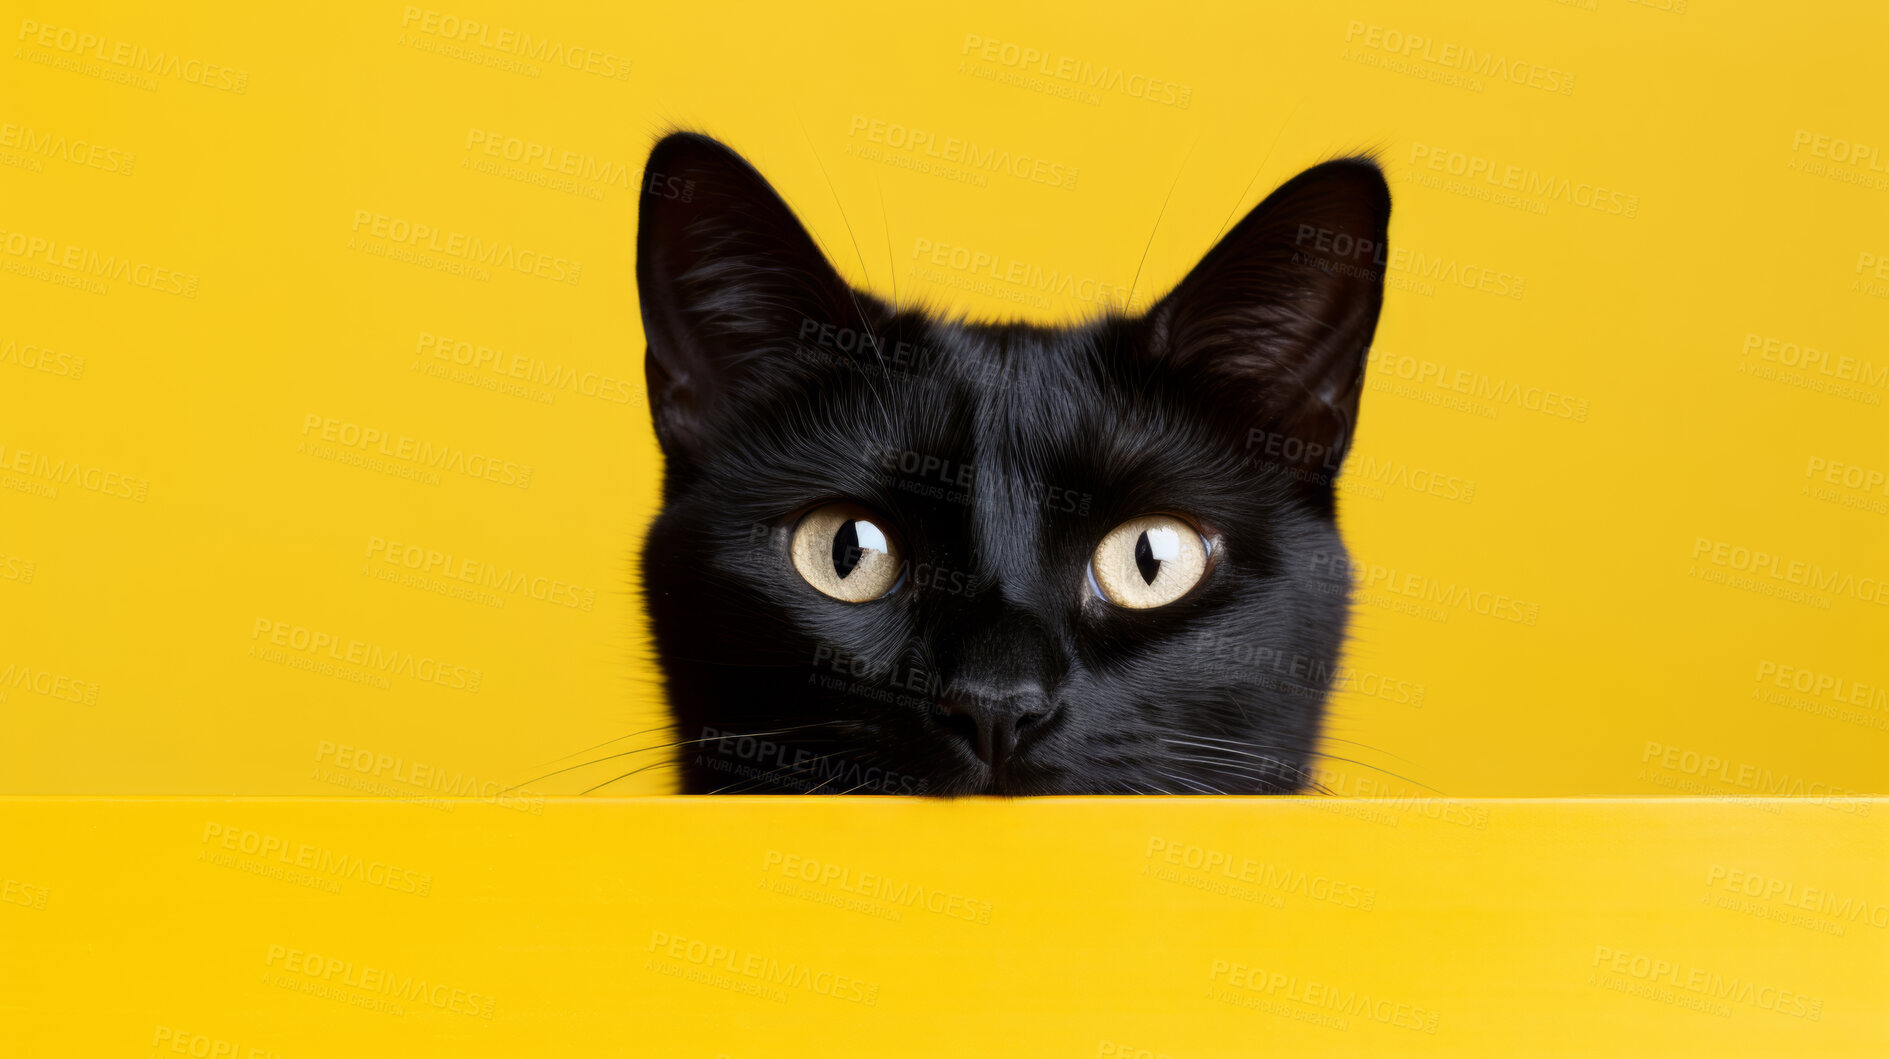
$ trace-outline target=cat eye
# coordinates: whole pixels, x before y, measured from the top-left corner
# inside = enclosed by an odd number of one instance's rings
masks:
[[[1172,603],[1199,582],[1206,571],[1209,545],[1194,525],[1171,515],[1148,515],[1129,520],[1108,533],[1096,548],[1089,565],[1090,583],[1098,596],[1111,603],[1130,609],[1149,609]]]
[[[901,579],[902,555],[894,535],[882,520],[857,504],[841,502],[818,507],[801,518],[794,531],[790,549],[795,570],[812,586],[827,596],[847,602],[864,602],[880,598],[895,588]]]

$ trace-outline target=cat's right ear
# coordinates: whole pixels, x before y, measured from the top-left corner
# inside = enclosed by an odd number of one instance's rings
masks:
[[[1391,199],[1388,184],[1370,159],[1349,158],[1323,163],[1299,174],[1258,204],[1148,315],[1157,346],[1170,363],[1198,371],[1211,391],[1227,395],[1242,406],[1250,454],[1262,462],[1292,469],[1310,499],[1323,510],[1332,505],[1335,479],[1355,432],[1367,356],[1382,304]]]
[[[727,428],[745,393],[779,374],[780,358],[793,356],[797,336],[810,326],[860,328],[858,301],[781,197],[751,165],[721,142],[699,134],[673,133],[655,144],[643,174],[636,263],[642,317],[648,342],[645,371],[656,434],[671,459],[698,457]]]

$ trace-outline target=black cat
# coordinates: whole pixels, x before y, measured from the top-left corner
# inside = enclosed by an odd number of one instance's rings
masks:
[[[1144,313],[1058,327],[944,319],[849,288],[770,184],[732,150],[702,135],[674,133],[654,146],[644,181],[636,261],[655,431],[666,456],[663,504],[642,551],[643,588],[671,705],[684,790],[694,793],[1284,793],[1302,790],[1347,621],[1350,569],[1334,518],[1334,482],[1355,428],[1366,354],[1380,310],[1390,190],[1368,159],[1333,160],[1299,174],[1250,211],[1173,291]]]

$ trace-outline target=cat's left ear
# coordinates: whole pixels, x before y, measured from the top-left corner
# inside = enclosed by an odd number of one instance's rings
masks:
[[[656,433],[672,463],[699,456],[739,417],[744,394],[781,376],[807,326],[860,329],[860,297],[855,296],[781,197],[749,163],[718,141],[698,134],[674,132],[656,144],[647,163],[641,188],[636,270],[648,348],[645,369]]]
[[[1231,398],[1251,428],[1252,453],[1264,462],[1306,472],[1297,476],[1320,502],[1327,500],[1355,429],[1367,355],[1382,302],[1390,192],[1379,168],[1367,159],[1349,158],[1321,164],[1298,175],[1259,204],[1205,256],[1186,278],[1146,314],[1155,353],[1180,370],[1205,380],[1217,395]]]

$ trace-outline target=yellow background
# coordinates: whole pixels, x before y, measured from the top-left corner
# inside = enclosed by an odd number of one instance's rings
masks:
[[[1454,1054],[1882,1054],[1884,804],[1824,798],[1889,790],[1887,492],[1821,476],[1885,471],[1889,185],[1878,10],[1670,1],[1414,6],[861,5],[813,13],[684,5],[166,6],[7,1],[0,107],[0,794],[0,1008],[23,1055],[145,1054],[203,1038],[271,1053],[828,1055],[836,1033],[860,1054],[1224,1055],[1266,1048]],[[1372,149],[1394,186],[1391,277],[1340,517],[1368,576],[1321,778],[1335,792],[1390,800],[974,803],[564,799],[660,759],[662,711],[636,594],[635,552],[657,494],[631,257],[642,157],[673,124],[723,137],[779,186],[849,278],[882,295],[985,316],[1074,319],[1099,283],[1158,297],[1245,208],[1309,163]],[[655,930],[879,982],[872,1009],[798,992],[777,1004],[654,973],[642,961]],[[1439,1013],[1435,1036],[1362,1017],[1343,1032],[1209,996],[1212,961],[1245,962]],[[418,1008],[396,1019],[271,983],[277,944],[497,998],[492,1020]],[[984,901],[991,923],[838,908],[833,884],[781,894],[770,850]],[[1725,1015],[1634,994],[1633,954],[1820,999],[1818,1022],[1739,1002]],[[1214,855],[1373,891],[1369,913],[1332,900],[1231,898],[1185,860]],[[344,461],[328,430],[425,441],[509,478]],[[913,130],[1047,163],[1056,183],[1007,172],[942,173],[899,139]],[[512,247],[566,280],[398,250],[396,225]],[[251,839],[429,879],[426,897],[245,852]],[[428,676],[311,668],[300,634],[426,661]],[[458,569],[523,574],[538,596],[413,575],[387,556],[432,552]],[[452,37],[468,21],[552,44],[579,69]],[[1020,67],[1023,49],[1127,76],[1093,91]],[[953,254],[1076,279],[1076,296],[956,269]],[[1788,904],[1812,892],[1865,902],[1863,923]],[[577,176],[500,165],[509,145],[573,163]],[[667,793],[660,766],[606,786],[609,796]],[[483,346],[528,379],[450,360]],[[1477,613],[1495,596],[1527,606],[1533,625]],[[1556,802],[1412,801],[1414,795],[1564,797]],[[1470,165],[1512,177],[1517,191],[1451,176]],[[1786,363],[1811,347],[1845,380]],[[369,794],[412,800],[199,798]]]
[[[1381,575],[1357,610],[1350,687],[1335,698],[1326,786],[1345,794],[1862,793],[1889,791],[1889,591],[1889,491],[1825,484],[1812,466],[1889,471],[1884,409],[1889,282],[1858,262],[1889,255],[1889,138],[1875,77],[1883,14],[1758,6],[1540,3],[1443,13],[1388,4],[1173,12],[995,5],[893,12],[872,4],[814,15],[693,5],[352,7],[285,14],[247,5],[192,12],[119,4],[9,4],[0,122],[15,127],[0,173],[0,231],[164,272],[147,286],[0,250],[0,468],[0,665],[33,678],[1,689],[0,790],[27,793],[337,794],[313,772],[326,743],[504,784],[536,779],[535,765],[661,722],[632,559],[654,508],[659,466],[641,386],[643,344],[632,273],[638,173],[652,139],[673,124],[724,137],[778,185],[850,278],[883,295],[971,313],[1068,320],[1097,302],[952,268],[951,248],[1022,267],[1159,296],[1236,216],[1301,167],[1340,153],[1375,149],[1394,185],[1393,263],[1341,519],[1357,560]],[[476,691],[396,676],[376,687],[258,657],[279,624],[481,673]],[[428,483],[308,453],[330,422],[493,460],[524,488],[450,470]],[[373,216],[545,256],[558,280],[499,266],[480,279],[388,257]],[[1049,163],[1056,182],[985,170],[979,184],[916,170],[898,127]],[[563,588],[453,597],[443,576],[406,583],[378,539]],[[1845,580],[1806,603],[1707,579],[1738,573],[1721,542]],[[1789,384],[1783,342],[1865,362],[1849,396]],[[1068,83],[1022,66],[1022,48],[1129,77],[1067,98],[1038,89]],[[1472,160],[1545,190],[1481,198],[1448,181]],[[145,482],[143,500],[55,480],[58,464]],[[570,385],[548,386],[449,358],[478,346]],[[495,174],[508,143],[576,166],[562,187],[540,161]],[[94,706],[31,690],[47,673],[96,688]],[[574,793],[613,778],[606,765],[545,781],[547,793]],[[613,795],[665,792],[669,775],[655,768],[608,788]],[[1476,613],[1474,599],[1532,606],[1533,626]],[[504,49],[522,33],[558,48],[538,61]],[[1881,149],[1849,163],[1839,142]]]

